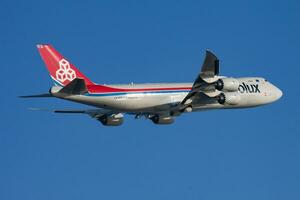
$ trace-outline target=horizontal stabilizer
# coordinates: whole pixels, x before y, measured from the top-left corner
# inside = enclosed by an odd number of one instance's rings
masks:
[[[87,111],[83,110],[54,110],[55,113],[87,113]]]
[[[49,93],[45,93],[45,94],[29,95],[21,96],[18,97],[21,98],[40,98],[49,97],[53,97],[53,95]]]
[[[86,93],[88,91],[85,83],[84,79],[78,78],[76,78],[73,80],[67,85],[60,90],[59,93],[62,93],[72,95],[78,95]]]

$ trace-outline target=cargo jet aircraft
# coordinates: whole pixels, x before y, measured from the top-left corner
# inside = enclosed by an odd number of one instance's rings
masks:
[[[219,59],[211,52],[206,50],[206,56],[200,72],[193,83],[166,83],[144,84],[101,85],[93,82],[82,73],[64,57],[50,45],[36,45],[55,85],[50,88],[49,93],[36,95],[20,96],[24,98],[45,97],[55,97],[96,107],[95,109],[79,110],[54,110],[55,113],[81,113],[86,114],[96,119],[106,126],[117,126],[123,123],[124,114],[131,114],[138,118],[144,117],[151,120],[154,124],[170,124],[174,122],[174,118],[179,116],[184,113],[213,109],[244,108],[258,106],[274,102],[282,96],[282,91],[262,77],[254,77],[232,78],[231,77],[219,76]]]

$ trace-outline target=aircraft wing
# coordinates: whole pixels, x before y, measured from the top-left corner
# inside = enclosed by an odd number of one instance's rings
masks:
[[[219,60],[216,55],[214,55],[211,51],[207,50],[206,52],[206,56],[200,72],[196,78],[194,82],[191,90],[188,94],[183,100],[180,104],[183,106],[184,105],[192,103],[192,102],[194,98],[195,94],[200,93],[205,94],[202,92],[210,91],[214,91],[216,87],[212,84],[207,83],[204,79],[207,78],[212,78],[217,75],[219,74]]]
[[[86,114],[93,118],[97,119],[102,118],[100,117],[107,115],[105,116],[110,116],[120,114],[115,112],[114,112],[110,110],[104,109],[52,109],[34,108],[29,108],[30,110],[39,111],[48,111],[56,113],[71,114]]]
[[[206,56],[199,75],[203,78],[207,78],[214,77],[214,76],[219,74],[219,60],[216,55],[214,55],[211,51],[207,50],[206,51]]]
[[[110,110],[102,109],[94,109],[80,110],[67,109],[63,110],[53,110],[54,113],[58,113],[73,114],[86,114],[93,118],[97,119],[97,120],[104,116],[110,116],[120,114],[115,112],[114,112]]]

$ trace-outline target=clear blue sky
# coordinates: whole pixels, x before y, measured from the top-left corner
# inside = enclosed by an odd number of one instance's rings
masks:
[[[282,1],[133,1],[20,1],[2,0],[0,4],[0,52],[2,93],[1,97],[0,148],[0,200],[27,200],[38,199],[49,200],[104,199],[108,200],[121,199],[139,200],[168,199],[217,200],[221,199],[238,200],[271,200],[300,199],[300,117],[299,100],[300,4],[298,0]],[[39,43],[51,43],[94,81],[99,83],[186,82],[193,81],[199,70],[204,57],[205,49],[212,49],[221,59],[221,74],[232,76],[260,76],[265,77],[283,90],[285,96],[279,101],[270,105],[253,109],[214,111],[182,115],[172,126],[155,126],[149,121],[127,117],[124,126],[113,128],[104,127],[97,122],[84,115],[60,115],[47,112],[28,111],[27,107],[56,108],[86,108],[86,106],[55,99],[41,99],[27,100],[15,98],[19,95],[46,92],[52,83],[35,47]]]

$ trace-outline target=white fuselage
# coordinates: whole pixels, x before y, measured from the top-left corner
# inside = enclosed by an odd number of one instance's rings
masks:
[[[168,111],[181,102],[189,92],[189,90],[160,91],[161,88],[191,88],[194,83],[160,83],[158,84],[137,84],[115,85],[109,85],[107,86],[125,89],[153,88],[157,88],[157,91],[120,92],[108,93],[89,93],[82,95],[62,96],[58,93],[53,92],[53,95],[57,97],[73,101],[102,108],[123,112],[136,113],[147,113]],[[198,104],[194,105],[192,111],[199,111],[205,109],[232,108],[237,108],[252,107],[266,104],[274,102],[282,96],[282,92],[274,85],[262,78],[252,77],[246,78],[236,78],[239,82],[239,90],[235,92],[238,93],[240,97],[239,101],[236,105],[214,103],[200,102]],[[221,93],[217,90],[213,92],[206,92],[207,95],[212,97]],[[61,89],[55,85],[53,91]],[[218,79],[220,77],[214,77],[211,81]]]

